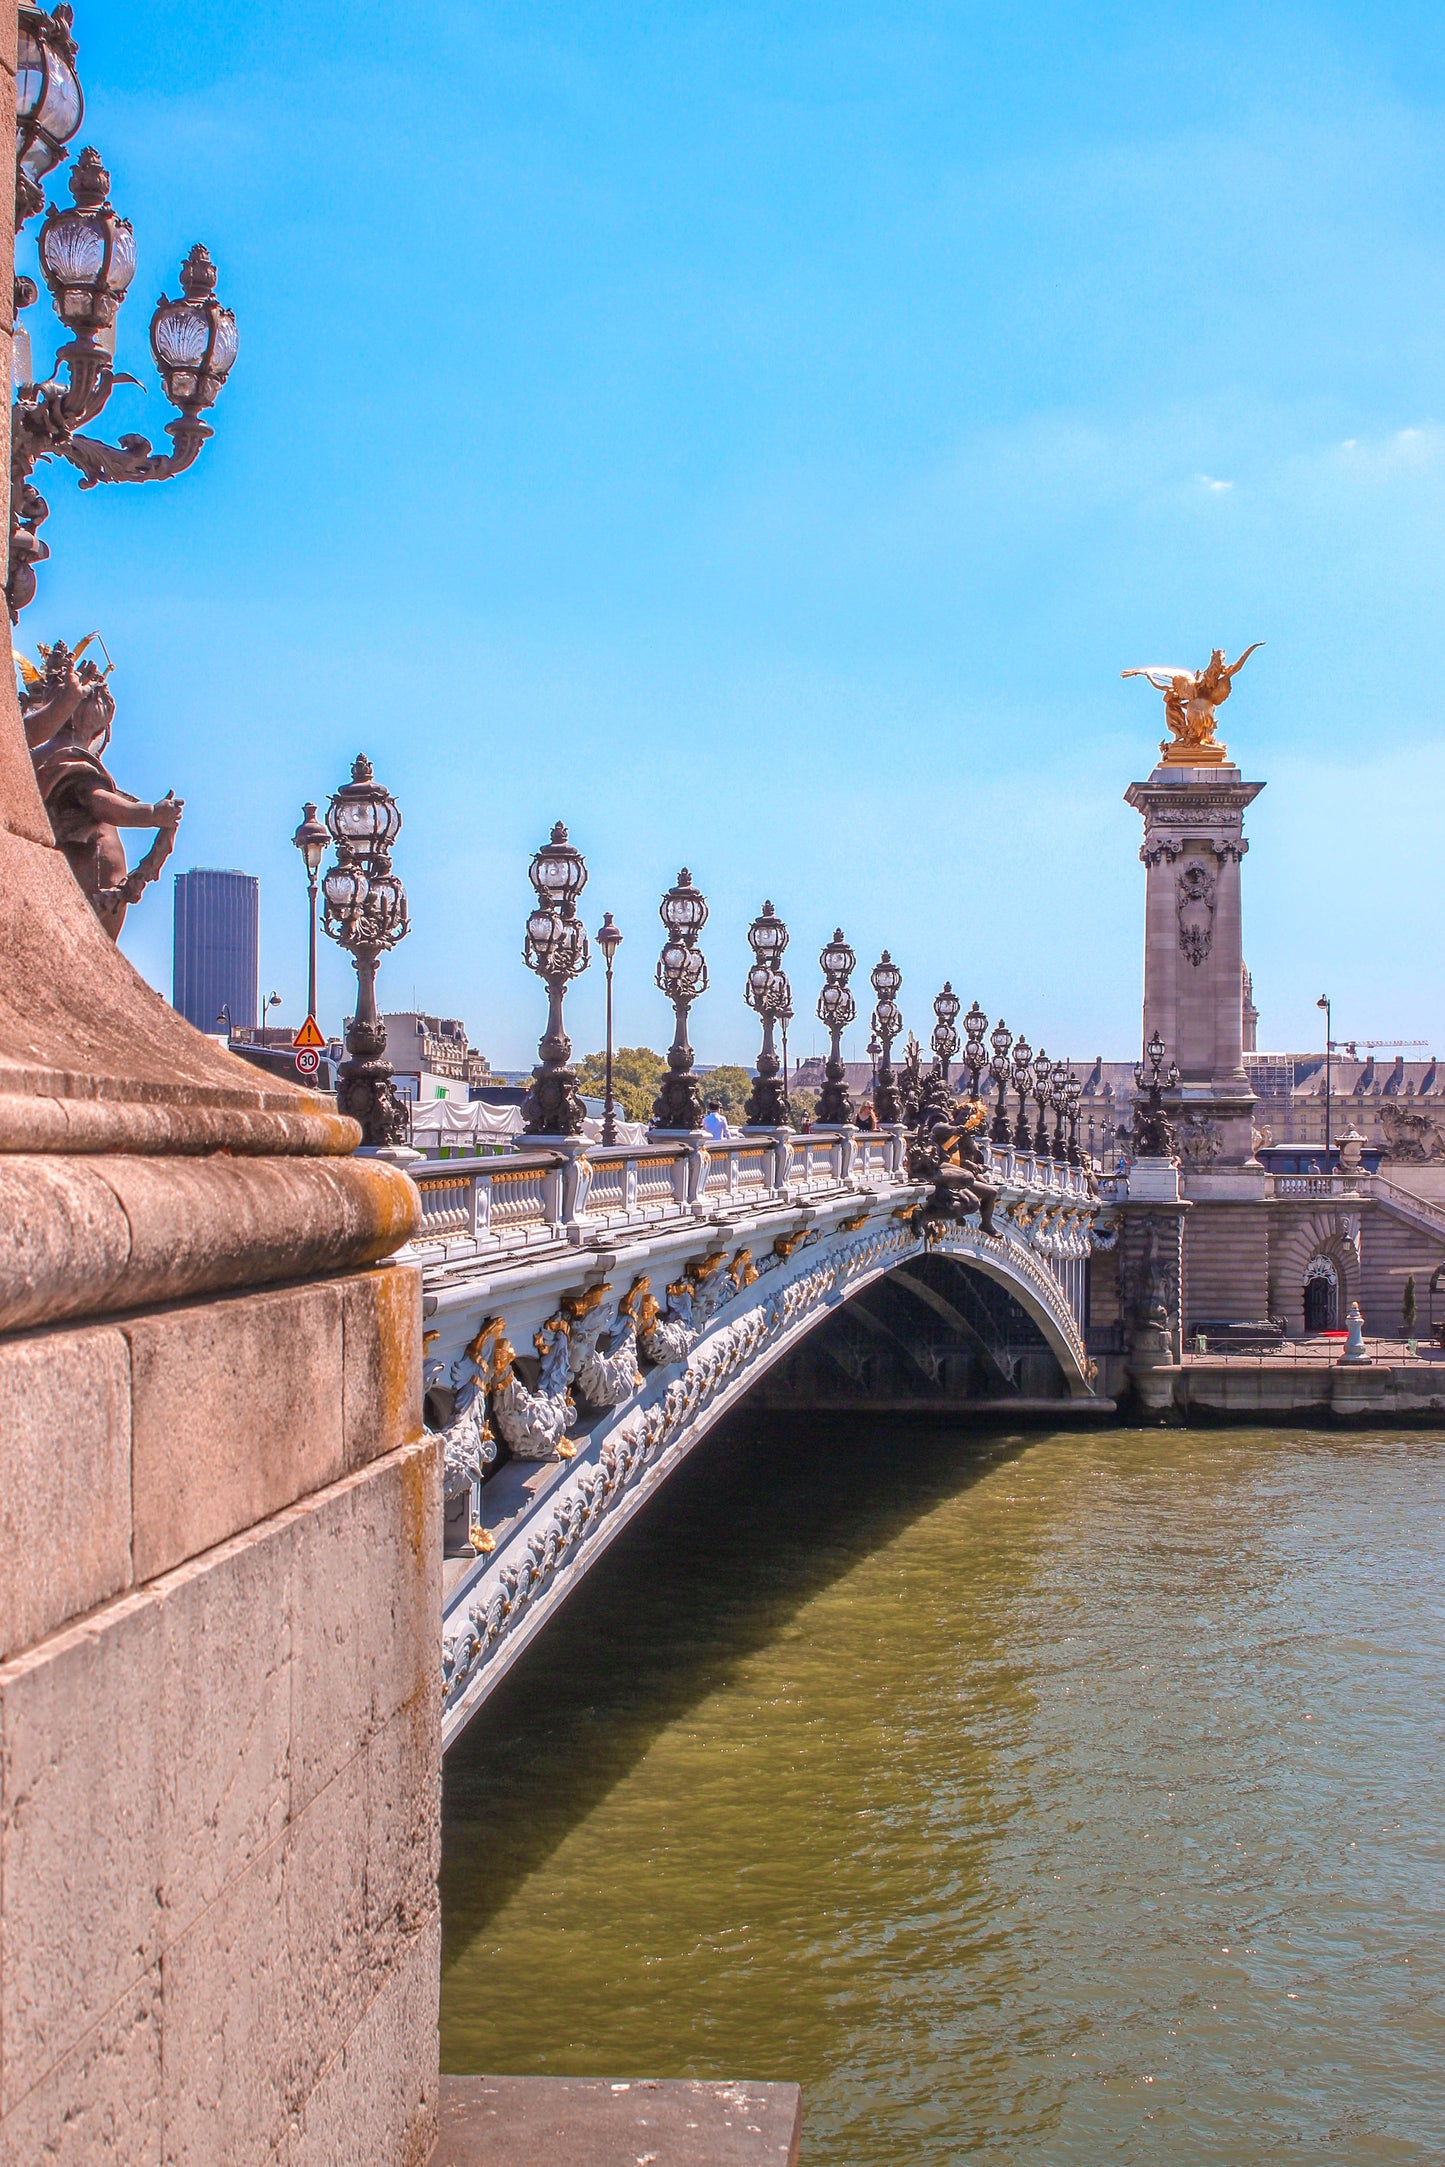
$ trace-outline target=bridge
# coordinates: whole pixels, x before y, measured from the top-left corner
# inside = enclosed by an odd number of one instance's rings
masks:
[[[608,1149],[569,1138],[548,1147],[416,1166],[424,1231],[403,1255],[424,1271],[426,1423],[444,1436],[448,1529],[443,1634],[443,1743],[450,1746],[515,1660],[618,1533],[717,1423],[767,1376],[774,1391],[794,1371],[793,1403],[830,1401],[809,1365],[874,1406],[1090,1402],[1104,1411],[1084,1338],[1087,1265],[1102,1207],[1092,1173],[1063,1156],[994,1141],[973,1146],[973,1182],[989,1199],[976,1213],[939,1211],[934,1181],[909,1173],[909,1132],[898,1123],[869,1133],[846,1125],[799,1135],[767,1128],[716,1143],[697,1136]]]

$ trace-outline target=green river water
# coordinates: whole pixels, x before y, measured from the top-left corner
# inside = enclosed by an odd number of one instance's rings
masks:
[[[795,2079],[803,2083],[809,2167],[893,2167],[893,2163],[1348,2162],[1364,2167],[1445,2161],[1444,1441],[1425,1436],[1110,1430],[1009,1439],[858,1422],[802,1427],[769,1417],[705,1445],[606,1556],[456,1747],[445,1772],[443,2066],[451,2070]]]

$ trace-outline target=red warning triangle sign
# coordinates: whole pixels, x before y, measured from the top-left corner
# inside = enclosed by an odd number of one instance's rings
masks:
[[[326,1043],[313,1016],[309,1015],[293,1041],[293,1050],[308,1049],[324,1050]]]

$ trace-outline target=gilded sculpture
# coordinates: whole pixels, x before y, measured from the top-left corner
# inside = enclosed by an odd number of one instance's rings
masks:
[[[1224,649],[1215,649],[1204,669],[1193,672],[1174,666],[1147,666],[1122,670],[1122,678],[1144,677],[1163,694],[1166,721],[1171,737],[1159,744],[1164,765],[1209,766],[1224,764],[1227,748],[1215,738],[1217,712],[1232,691],[1232,681],[1252,653],[1265,643],[1256,641],[1232,665],[1227,663]]]

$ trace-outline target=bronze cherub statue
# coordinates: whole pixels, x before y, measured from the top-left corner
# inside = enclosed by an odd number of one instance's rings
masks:
[[[128,908],[158,875],[173,847],[184,804],[171,793],[151,804],[120,790],[100,758],[109,740],[116,705],[107,681],[113,667],[108,656],[105,671],[82,656],[97,634],[91,633],[72,651],[63,640],[39,649],[42,668],[19,656],[21,709],[36,776],[57,846],[66,858],[105,932],[116,941]],[[136,868],[128,870],[121,828],[154,828],[155,840]]]

